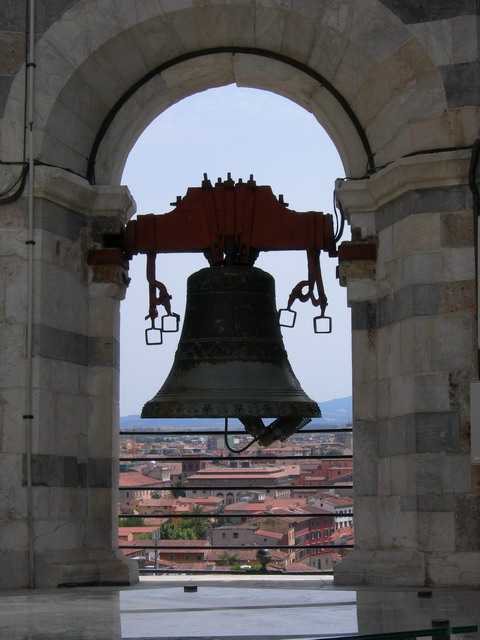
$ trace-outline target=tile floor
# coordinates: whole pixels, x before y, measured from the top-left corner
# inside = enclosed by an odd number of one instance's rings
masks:
[[[5,640],[142,640],[154,638],[184,640],[198,638],[205,640],[224,640],[229,637],[238,640],[303,640],[340,635],[377,634],[384,635],[387,630],[408,631],[428,627],[432,618],[448,618],[453,625],[476,622],[473,618],[480,616],[480,591],[456,591],[436,590],[430,595],[411,590],[340,589],[316,577],[281,580],[263,576],[242,578],[202,576],[163,576],[144,579],[139,584],[129,588],[91,587],[15,592],[0,592],[0,639]],[[469,633],[464,636],[470,640],[480,638],[479,634]]]

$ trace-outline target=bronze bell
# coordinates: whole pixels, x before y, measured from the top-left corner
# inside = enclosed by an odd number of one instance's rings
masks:
[[[248,266],[214,266],[200,270],[189,277],[187,287],[187,300],[184,323],[172,368],[160,391],[143,407],[142,418],[235,417],[253,425],[256,418],[267,417],[311,417],[322,416],[318,405],[305,394],[293,372],[282,339],[275,302],[275,286],[273,277],[259,268]]]

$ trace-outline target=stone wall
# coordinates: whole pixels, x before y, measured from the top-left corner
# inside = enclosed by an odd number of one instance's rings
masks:
[[[382,203],[382,194],[374,192],[380,173],[365,186],[371,204],[364,199],[361,213],[355,210],[358,200],[346,183],[338,184],[338,193],[353,223],[357,215],[364,220],[368,205],[378,247],[376,264],[341,265],[349,285],[354,350],[355,480],[355,516],[357,553],[338,570],[337,582],[363,581],[388,584],[394,571],[400,584],[448,584],[456,573],[458,583],[474,585],[478,577],[475,564],[478,552],[478,481],[470,460],[469,382],[477,377],[475,262],[471,194],[463,179],[469,154],[449,153],[437,154],[435,162],[422,156],[402,161],[410,170],[410,187],[397,183],[395,198]],[[398,174],[400,163],[383,171]],[[440,187],[448,174],[452,184]],[[376,521],[376,532],[367,523]]]
[[[127,154],[147,124],[173,103],[202,89],[232,83],[275,91],[310,110],[336,143],[348,178],[337,185],[338,198],[352,226],[354,244],[376,245],[376,259],[341,260],[341,280],[347,286],[353,325],[356,550],[339,566],[338,583],[479,584],[479,473],[470,463],[469,382],[478,380],[477,361],[474,225],[468,177],[472,144],[477,137],[479,112],[477,4],[474,0],[419,3],[414,0],[158,0],[136,3],[126,0],[36,0],[35,9],[33,156],[36,163],[27,176],[25,52],[28,3],[3,0],[0,16],[0,144],[1,264],[0,317],[3,350],[0,366],[0,554],[3,568],[0,587],[135,580],[131,567],[117,558],[113,512],[116,501],[116,436],[118,424],[118,342],[119,302],[127,285],[122,265],[88,266],[87,250],[102,247],[104,235],[118,232],[134,208],[127,190],[117,187]],[[26,397],[32,397],[32,418],[25,418]],[[29,239],[28,214],[33,213],[34,237]],[[33,330],[32,359],[28,350],[28,326]]]

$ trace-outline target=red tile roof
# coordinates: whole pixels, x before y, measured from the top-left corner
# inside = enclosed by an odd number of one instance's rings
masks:
[[[257,536],[266,537],[275,539],[280,540],[284,537],[285,534],[266,530],[259,529],[255,531],[254,535]]]
[[[286,572],[317,572],[318,570],[316,568],[306,564],[297,562],[297,563],[288,564],[284,568]]]
[[[138,527],[119,527],[118,530],[119,535],[125,535],[137,533],[139,534],[144,533],[150,533],[158,528],[157,526],[140,526]]]
[[[344,527],[341,527],[334,532],[330,537],[330,541],[334,542],[335,541],[339,540],[345,537],[348,540],[353,539],[354,532],[352,527],[348,526]]]
[[[162,482],[153,478],[145,476],[140,473],[139,472],[128,472],[121,472],[119,475],[119,488],[126,488],[139,486],[147,488],[158,488],[162,486]]]

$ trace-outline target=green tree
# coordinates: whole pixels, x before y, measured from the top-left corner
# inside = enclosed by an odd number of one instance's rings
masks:
[[[223,551],[219,556],[219,564],[223,565],[227,565],[232,567],[235,565],[239,565],[240,561],[240,556],[236,553],[230,553],[227,551]]]
[[[118,525],[120,527],[136,527],[145,526],[144,518],[133,516],[127,516],[125,517],[119,518]]]
[[[206,526],[205,519],[197,516],[203,512],[202,508],[198,506],[194,506],[191,511],[192,517],[183,518],[178,525],[171,523],[162,523],[159,528],[160,530],[160,538],[166,540],[166,539],[187,540],[195,540],[206,539]]]
[[[139,537],[140,540],[151,540],[152,538],[152,534],[150,533],[141,533]]]
[[[183,519],[179,526],[180,529],[185,533],[189,531],[188,537],[182,539],[206,539],[206,519],[198,516],[204,512],[200,505],[194,505],[190,511],[192,517]]]
[[[162,523],[159,528],[160,534],[160,539],[167,540],[172,539],[176,539],[175,536],[175,532],[176,526],[171,523]]]
[[[185,497],[186,493],[184,489],[175,488],[181,486],[181,480],[182,479],[178,478],[173,486],[172,491],[172,495],[176,498],[181,497]]]
[[[326,451],[325,456],[336,456],[343,455],[344,451],[338,448],[333,448]]]
[[[225,512],[225,503],[221,502],[216,508],[216,513],[221,517],[216,517],[211,524],[212,527],[219,527],[234,523],[230,516],[226,516],[220,515]]]

